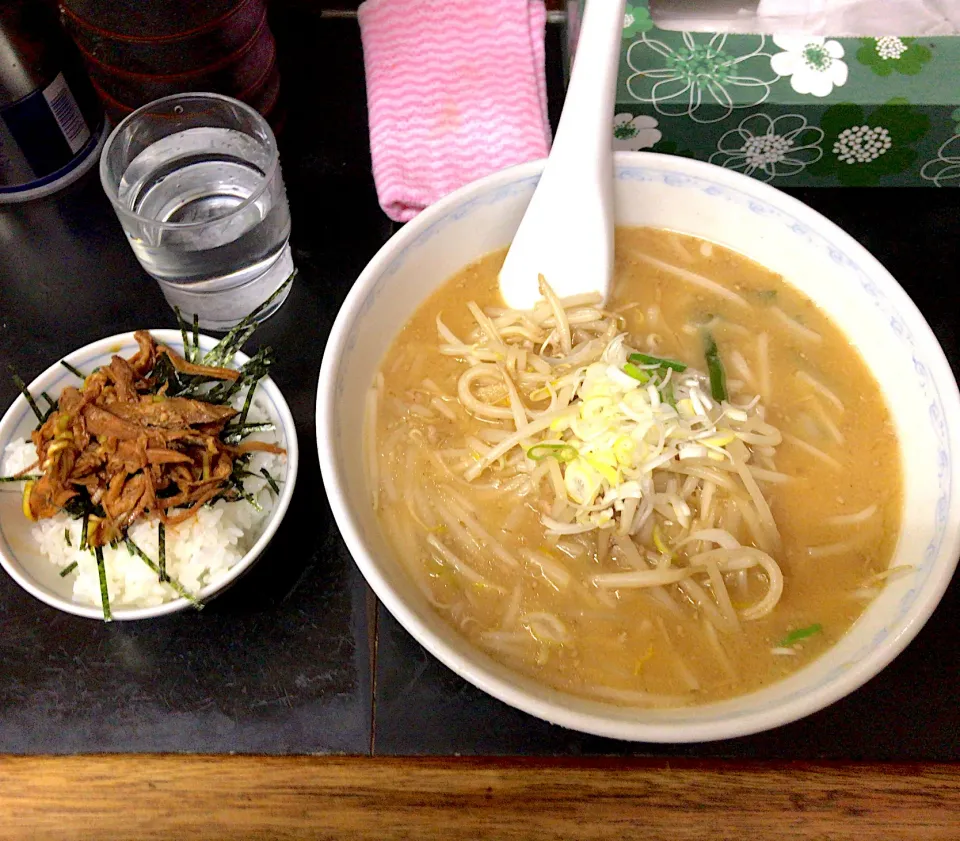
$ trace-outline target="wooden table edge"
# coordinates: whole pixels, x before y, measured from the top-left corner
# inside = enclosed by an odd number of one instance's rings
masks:
[[[338,756],[85,755],[50,757],[0,756],[0,839],[321,838],[380,839],[397,838],[598,839],[640,837],[660,839],[890,839],[960,839],[960,763],[745,762],[603,758],[397,758]]]

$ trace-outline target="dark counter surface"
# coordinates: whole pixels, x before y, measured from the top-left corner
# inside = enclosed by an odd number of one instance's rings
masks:
[[[286,304],[256,334],[251,344],[271,344],[279,353],[273,376],[293,410],[301,445],[300,474],[293,504],[275,540],[251,573],[200,613],[190,611],[147,622],[105,625],[60,613],[33,599],[4,574],[0,579],[0,753],[189,752],[448,754],[635,754],[706,757],[960,760],[960,586],[955,582],[914,644],[878,677],[850,697],[798,723],[765,734],[706,745],[657,746],[620,743],[556,728],[509,708],[462,681],[424,651],[369,594],[330,517],[317,464],[313,417],[317,375],[327,332],[352,281],[394,228],[378,208],[369,169],[361,54],[355,21],[323,19],[309,12],[275,9],[271,20],[279,42],[288,118],[279,141],[294,226],[292,244],[300,275]],[[173,315],[131,252],[94,173],[57,197],[26,205],[0,207],[0,362],[13,364],[28,381],[70,350],[106,335],[139,327],[174,327]],[[920,188],[912,190],[844,189],[798,191],[794,194],[848,230],[891,270],[928,318],[956,373],[960,373],[960,286],[960,191]],[[10,379],[0,375],[0,408],[5,409],[17,394]],[[555,92],[559,66],[551,63],[551,81]]]

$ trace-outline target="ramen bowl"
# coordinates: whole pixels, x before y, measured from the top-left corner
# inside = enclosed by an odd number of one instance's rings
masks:
[[[621,153],[616,157],[615,196],[617,224],[666,228],[732,248],[777,273],[815,302],[837,325],[860,354],[884,393],[899,438],[903,463],[903,526],[890,566],[910,565],[912,572],[890,582],[845,635],[819,658],[782,680],[745,695],[703,705],[661,709],[626,707],[589,700],[550,688],[501,665],[458,634],[433,608],[395,557],[381,532],[365,478],[362,437],[365,396],[380,362],[398,332],[428,295],[469,262],[510,243],[542,171],[542,161],[509,169],[466,186],[423,212],[392,238],[369,263],[345,301],[328,341],[319,378],[317,428],[320,464],[333,513],[355,561],[383,604],[426,649],[465,679],[504,702],[549,722],[601,736],[648,742],[693,742],[733,737],[772,728],[813,713],[860,687],[907,647],[934,610],[954,572],[960,550],[960,398],[951,370],[932,332],[913,303],[887,271],[851,237],[805,205],[754,179],[701,162],[647,153]]]

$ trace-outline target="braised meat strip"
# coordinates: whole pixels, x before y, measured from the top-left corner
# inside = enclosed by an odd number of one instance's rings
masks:
[[[233,408],[192,397],[169,395],[169,370],[185,378],[234,382],[241,375],[233,369],[190,362],[165,345],[158,345],[146,330],[135,333],[139,351],[128,359],[115,355],[109,364],[86,377],[80,388],[65,387],[53,411],[32,434],[42,475],[30,484],[24,495],[24,511],[34,520],[53,516],[82,500],[88,515],[87,544],[94,548],[121,539],[128,528],[141,517],[156,517],[166,524],[175,524],[192,517],[201,506],[229,491],[237,459],[256,449],[283,454],[283,448],[261,442],[225,443],[222,436],[229,422],[239,414]]]

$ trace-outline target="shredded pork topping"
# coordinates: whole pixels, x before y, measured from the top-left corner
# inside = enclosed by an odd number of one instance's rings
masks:
[[[139,518],[154,516],[166,524],[177,524],[194,515],[199,507],[225,493],[233,476],[235,458],[254,447],[283,453],[276,446],[253,442],[235,445],[223,440],[228,423],[239,414],[233,407],[186,396],[168,396],[171,368],[179,375],[231,383],[241,376],[236,370],[190,362],[166,346],[157,344],[148,332],[137,331],[138,353],[128,359],[115,355],[109,364],[86,377],[80,387],[65,387],[52,411],[33,433],[41,476],[24,487],[24,511],[32,520],[51,517],[81,501],[88,517],[87,544],[94,548],[120,539],[127,528]]]

